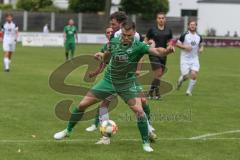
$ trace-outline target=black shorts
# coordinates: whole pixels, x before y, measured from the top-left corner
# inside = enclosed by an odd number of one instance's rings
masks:
[[[153,71],[161,68],[164,70],[166,65],[167,59],[167,57],[166,56],[162,57],[155,56],[149,55],[149,59],[151,63],[151,66]]]

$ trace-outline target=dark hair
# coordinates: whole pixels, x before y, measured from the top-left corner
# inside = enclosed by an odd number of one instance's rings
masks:
[[[6,13],[5,17],[11,16],[12,18],[13,16],[13,14],[11,13]]]
[[[156,17],[158,17],[160,15],[164,15],[165,18],[166,14],[167,13],[161,12],[157,12]]]
[[[111,19],[116,19],[117,22],[122,23],[127,20],[127,16],[125,12],[121,11],[116,11],[118,12],[114,12],[114,13],[110,15],[110,19],[113,20]]]
[[[123,22],[122,27],[123,28],[126,30],[131,30],[131,29],[135,30],[136,26],[134,22],[132,20],[128,19],[127,20]]]
[[[190,25],[190,23],[195,22],[197,26],[197,21],[196,20],[191,18],[191,19],[188,20],[188,25]]]
[[[104,29],[107,30],[105,29],[112,28],[111,25],[112,24],[107,24]]]

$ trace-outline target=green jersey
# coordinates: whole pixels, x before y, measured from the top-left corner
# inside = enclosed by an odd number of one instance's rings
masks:
[[[131,46],[128,45],[126,46],[121,43],[121,38],[119,37],[111,39],[109,48],[111,55],[110,61],[104,76],[105,79],[110,81],[115,84],[127,83],[136,80],[136,74],[135,74],[139,60],[144,56],[144,54],[148,53],[150,46],[146,44],[136,40],[135,39]]]
[[[68,25],[64,27],[64,31],[66,34],[66,43],[75,43],[75,34],[77,33],[77,29],[76,26],[74,26]]]

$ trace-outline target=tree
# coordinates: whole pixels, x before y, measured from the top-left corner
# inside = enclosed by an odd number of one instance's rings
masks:
[[[105,0],[70,0],[69,3],[69,9],[72,10],[77,13],[81,12],[82,13],[88,12],[91,13],[95,13],[100,11],[104,11],[105,7]]]
[[[40,9],[48,7],[53,5],[53,4],[52,0],[18,0],[17,3],[17,8],[26,10],[27,11],[38,11]]]
[[[169,1],[167,0],[121,0],[121,4],[122,8],[121,9],[127,13],[130,14],[140,14],[145,18],[150,18],[154,17],[157,12],[163,12],[167,13],[169,9]]]

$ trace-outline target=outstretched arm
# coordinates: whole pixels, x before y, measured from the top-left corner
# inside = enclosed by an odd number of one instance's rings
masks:
[[[175,52],[175,48],[172,46],[168,46],[166,49],[161,47],[157,48],[149,48],[148,52],[152,55],[159,56],[159,57],[164,56],[166,56],[171,53]]]
[[[88,74],[89,78],[91,78],[95,77],[101,73],[102,73],[105,67],[106,67],[106,63],[102,62],[101,62],[99,66],[97,67],[95,71],[93,71]]]

